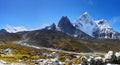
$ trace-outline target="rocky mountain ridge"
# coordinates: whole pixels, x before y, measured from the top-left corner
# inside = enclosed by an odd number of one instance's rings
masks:
[[[57,25],[55,23],[51,24],[53,25],[47,26],[44,28],[42,29],[47,30],[54,30],[63,32],[71,36],[84,39],[89,39],[93,38],[102,39],[120,39],[120,33],[114,30],[107,21],[107,20],[102,19],[100,20],[95,21],[88,13],[89,12],[84,12],[86,13],[83,13],[80,17],[73,21],[73,24],[67,16],[62,16]],[[10,33],[13,33],[25,31],[33,31],[31,30],[26,29],[28,28],[22,27],[14,27],[6,26],[4,30],[5,30]]]

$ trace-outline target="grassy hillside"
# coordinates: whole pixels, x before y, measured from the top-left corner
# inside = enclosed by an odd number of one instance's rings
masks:
[[[67,34],[57,31],[47,30],[37,30],[33,31],[29,31],[16,33],[3,34],[0,34],[0,43],[5,43],[9,41],[9,42],[12,41],[10,42],[14,41],[18,41],[22,40],[22,41],[32,45],[41,46],[51,48],[60,49],[68,51],[81,52],[106,52],[110,50],[116,51],[120,51],[120,40],[104,39],[103,40],[101,39],[97,40],[99,39],[92,39],[88,40],[75,38],[67,35]]]
[[[96,39],[92,39],[88,40],[75,38],[67,35],[67,34],[57,31],[47,30],[35,30],[37,31],[25,32],[19,33],[19,36],[20,34],[22,40],[26,40],[23,42],[25,42],[32,45],[42,46],[52,48],[61,49],[69,51],[82,52],[106,52],[110,50],[116,51],[120,51],[120,42],[119,44],[120,40],[113,40],[109,39],[109,40],[106,39],[102,40],[102,39],[100,40]]]
[[[13,41],[20,40],[20,36],[18,34],[14,33],[7,33],[5,34],[0,34],[0,42],[2,43],[6,43],[8,41]]]

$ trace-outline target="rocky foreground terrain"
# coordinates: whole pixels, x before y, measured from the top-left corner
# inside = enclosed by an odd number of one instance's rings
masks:
[[[87,53],[82,53],[82,52],[80,53],[68,51],[66,51],[55,49],[43,47],[34,46],[26,44],[27,43],[19,44],[21,42],[19,42],[15,44],[15,41],[14,43],[10,44],[12,43],[1,44],[0,46],[4,47],[2,48],[0,48],[1,51],[0,56],[0,65],[119,65],[120,63],[120,52],[116,52],[110,51],[107,53],[99,53],[95,52]],[[31,51],[32,52],[27,52],[27,51]],[[5,49],[6,48],[8,49]],[[20,49],[22,50],[19,50]]]

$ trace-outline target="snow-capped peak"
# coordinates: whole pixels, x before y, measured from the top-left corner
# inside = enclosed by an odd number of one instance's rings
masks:
[[[14,33],[24,31],[29,31],[31,30],[23,26],[13,26],[7,25],[5,26],[4,27],[4,28],[7,32],[12,33]]]
[[[93,19],[92,19],[88,13],[89,12],[85,12],[84,14],[74,21],[73,25],[78,29],[79,29],[91,36],[94,36],[92,35],[95,30],[96,30],[97,26]]]
[[[95,21],[99,28],[112,28],[107,22],[107,20],[101,19],[102,20]]]
[[[101,19],[102,20],[95,21],[97,25],[99,28],[99,30],[100,38],[104,38],[115,39],[116,37],[117,32],[108,24],[107,20]]]
[[[81,21],[82,20],[84,20],[84,22],[89,23],[90,22],[91,24],[93,20],[88,13],[89,12],[85,12],[85,14],[84,12],[82,16],[80,16]]]

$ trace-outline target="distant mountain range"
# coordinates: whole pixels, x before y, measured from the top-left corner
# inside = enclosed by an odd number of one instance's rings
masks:
[[[6,31],[10,33],[14,33],[22,31],[29,31],[31,30],[23,26],[13,26],[7,25],[5,26],[4,27],[4,28]]]
[[[79,38],[86,39],[95,39],[93,38],[102,39],[120,39],[120,33],[114,30],[107,21],[103,19],[95,21],[94,21],[90,15],[89,16],[88,12],[85,12],[85,13],[80,16],[80,17],[73,21],[73,23],[71,23],[71,22],[67,16],[62,16],[58,23],[58,25],[57,25],[53,23],[52,25],[48,26],[47,25],[44,29],[43,27],[43,30],[47,30],[60,31],[68,35]],[[13,33],[25,31],[33,31],[24,27],[17,27],[5,26],[5,29],[0,30],[0,34],[3,33],[1,34],[6,33]]]

